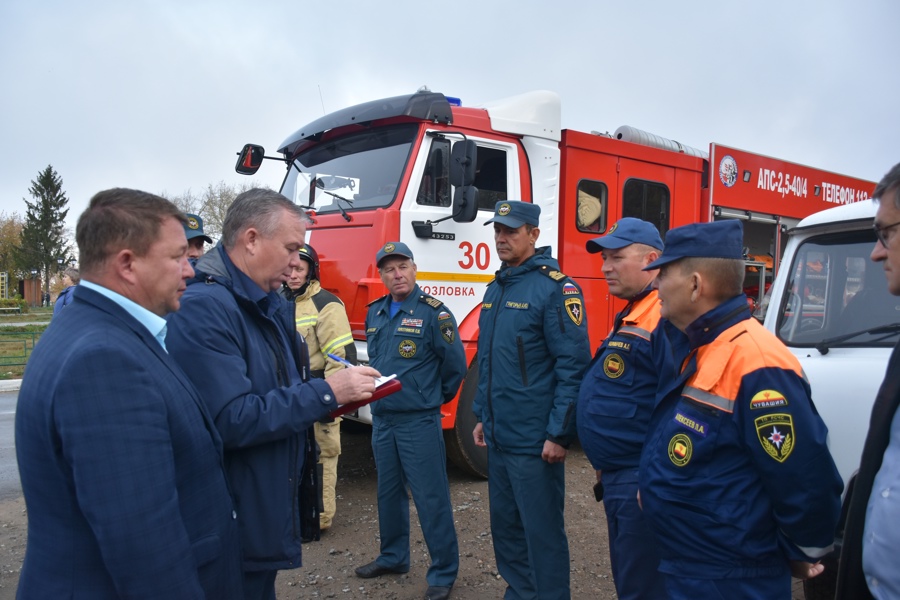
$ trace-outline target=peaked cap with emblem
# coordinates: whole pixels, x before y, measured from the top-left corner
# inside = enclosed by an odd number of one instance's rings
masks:
[[[183,224],[186,238],[189,241],[194,238],[201,237],[208,243],[212,244],[213,240],[209,236],[205,235],[203,228],[203,223],[202,218],[195,214],[185,213],[188,222]]]
[[[414,260],[413,254],[407,245],[401,242],[388,242],[379,249],[376,255],[376,266],[380,267],[382,260],[391,256],[398,256]]]

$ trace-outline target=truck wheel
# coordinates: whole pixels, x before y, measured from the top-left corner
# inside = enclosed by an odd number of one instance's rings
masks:
[[[444,435],[448,457],[453,463],[467,473],[486,480],[488,474],[487,459],[487,448],[475,446],[472,432],[477,422],[472,412],[472,408],[478,385],[477,356],[468,371],[458,401],[455,425],[453,429],[445,430]]]
[[[825,566],[825,571],[820,575],[811,579],[804,580],[803,584],[804,596],[805,600],[831,600],[835,597],[837,578],[837,571],[838,565],[834,553],[832,553],[823,558],[822,562]]]

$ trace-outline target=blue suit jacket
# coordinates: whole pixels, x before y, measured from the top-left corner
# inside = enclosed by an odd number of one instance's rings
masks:
[[[72,303],[54,319],[30,357],[19,396],[15,427],[18,464],[28,513],[28,542],[18,590],[20,598],[241,598],[241,573],[237,523],[223,469],[221,441],[195,389],[173,360],[145,328],[114,302],[91,290],[78,286]]]

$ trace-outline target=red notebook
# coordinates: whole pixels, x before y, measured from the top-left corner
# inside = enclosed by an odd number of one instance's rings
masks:
[[[356,410],[375,401],[394,393],[402,389],[402,383],[395,377],[385,381],[380,385],[376,389],[372,396],[367,399],[349,403],[341,406],[330,413],[331,418],[336,418]]]

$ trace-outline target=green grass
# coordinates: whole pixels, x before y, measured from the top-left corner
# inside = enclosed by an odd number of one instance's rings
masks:
[[[27,361],[36,343],[49,324],[52,313],[52,308],[39,308],[23,314],[0,314],[0,380],[17,379],[22,377]]]

